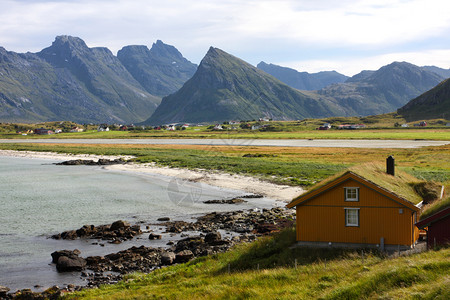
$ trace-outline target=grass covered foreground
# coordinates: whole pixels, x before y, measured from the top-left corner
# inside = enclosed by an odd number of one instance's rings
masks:
[[[288,229],[272,237],[264,237],[251,244],[241,244],[226,253],[196,259],[188,263],[160,269],[148,274],[129,274],[121,283],[67,295],[65,299],[246,299],[365,299],[369,298],[396,299],[450,299],[450,248],[393,258],[377,254],[351,250],[291,248],[295,241],[295,229]]]

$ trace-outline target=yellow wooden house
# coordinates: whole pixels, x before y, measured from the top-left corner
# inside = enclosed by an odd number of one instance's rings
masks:
[[[419,232],[415,225],[420,208],[414,204],[421,202],[421,197],[415,193],[413,185],[419,180],[405,172],[398,172],[394,175],[394,169],[388,174],[381,164],[370,163],[352,168],[345,172],[332,177],[320,183],[288,204],[288,208],[296,207],[296,232],[298,244],[308,246],[343,247],[369,247],[378,248],[382,250],[411,248],[415,246],[419,236]]]

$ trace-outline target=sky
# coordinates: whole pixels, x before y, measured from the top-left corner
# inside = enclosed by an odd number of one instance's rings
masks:
[[[211,46],[219,48],[256,66],[261,61],[312,73],[335,70],[350,77],[364,70],[375,70],[394,61],[406,61],[420,66],[433,65],[446,69],[450,68],[450,1],[446,0],[241,0],[75,0],[0,0],[0,46],[15,52],[37,52],[49,46],[58,35],[71,35],[83,39],[89,47],[107,47],[115,54],[125,45],[146,45],[150,48],[157,39],[174,46],[189,60],[198,64]]]

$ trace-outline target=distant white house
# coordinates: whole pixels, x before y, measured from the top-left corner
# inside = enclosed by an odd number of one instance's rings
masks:
[[[237,121],[231,120],[233,121],[229,121],[228,124],[231,125],[238,125],[242,122],[238,121]]]
[[[408,125],[410,124],[404,123],[406,124],[402,124],[401,127],[405,127],[405,128],[410,126]]]
[[[85,130],[83,129],[78,127],[74,127],[69,131],[73,133],[76,132],[82,132]]]
[[[98,132],[101,132],[110,131],[109,127],[105,124],[101,124],[103,125],[99,125],[97,129]]]
[[[62,130],[60,129],[55,129],[54,132],[55,134],[62,133]]]
[[[223,130],[223,129],[222,125],[218,124],[216,124],[214,128],[214,130]]]

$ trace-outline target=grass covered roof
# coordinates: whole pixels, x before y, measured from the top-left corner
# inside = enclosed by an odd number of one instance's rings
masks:
[[[326,185],[350,172],[362,178],[391,193],[396,195],[396,196],[413,204],[417,204],[422,201],[422,197],[417,192],[415,187],[422,184],[422,186],[424,181],[418,179],[410,174],[407,173],[396,168],[395,173],[395,177],[386,173],[386,168],[385,164],[372,162],[353,166],[345,171],[336,174],[322,181],[315,185],[305,193],[294,199],[293,202],[310,194]]]

